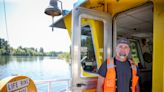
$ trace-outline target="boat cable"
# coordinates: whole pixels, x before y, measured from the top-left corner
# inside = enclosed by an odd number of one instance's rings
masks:
[[[8,29],[7,20],[6,11],[5,0],[3,0],[4,11],[5,23],[6,32],[7,38],[6,38],[8,42],[9,42],[9,40]]]

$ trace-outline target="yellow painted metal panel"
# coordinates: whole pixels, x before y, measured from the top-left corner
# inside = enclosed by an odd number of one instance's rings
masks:
[[[82,67],[81,68],[82,76],[89,78],[93,78],[98,76],[94,73],[92,73],[84,71]]]
[[[151,0],[107,0],[108,2],[107,1],[108,5],[108,12],[112,14],[112,15],[116,15],[115,14],[129,9],[135,7],[139,6],[145,3],[146,2]]]
[[[99,68],[103,61],[103,52],[101,52],[101,49],[103,49],[103,46],[104,42],[103,44],[104,40],[103,39],[104,35],[103,22],[98,21],[94,20],[91,20],[92,32],[94,38],[94,42],[96,50],[97,63],[98,67]]]
[[[68,14],[68,15],[64,17],[64,21],[65,25],[70,37],[71,37],[71,25],[72,21],[71,23],[72,19],[72,14]]]
[[[154,92],[162,92],[164,89],[163,90],[164,84],[163,85],[164,77],[163,79],[164,69],[164,42],[163,38],[164,30],[164,1],[162,0],[154,0],[154,22],[153,26],[154,28],[153,33],[154,31],[153,39],[154,37],[153,42],[154,42],[153,45],[154,46],[153,49],[153,89],[152,87],[153,91]]]
[[[86,2],[86,3],[82,5],[82,7],[86,7],[87,8],[101,11],[106,12],[114,16],[115,14],[129,9],[132,8],[139,6],[147,2],[152,1],[150,0],[88,0],[88,2]]]
[[[82,5],[83,7],[96,10],[101,11],[105,11],[104,0],[88,0],[89,1]]]

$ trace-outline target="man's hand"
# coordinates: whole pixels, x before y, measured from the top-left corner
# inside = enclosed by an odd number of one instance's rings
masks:
[[[138,82],[135,89],[136,89],[136,92],[140,92],[140,87]]]
[[[97,83],[97,91],[95,92],[103,92],[104,80],[105,78],[100,75],[99,75]]]

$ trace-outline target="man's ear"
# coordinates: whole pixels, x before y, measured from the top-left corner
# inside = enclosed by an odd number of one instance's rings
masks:
[[[117,48],[115,47],[114,51],[117,52]]]
[[[119,51],[118,50],[117,45],[115,48],[115,52]]]

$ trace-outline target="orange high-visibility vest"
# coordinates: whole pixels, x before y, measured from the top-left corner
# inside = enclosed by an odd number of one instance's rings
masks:
[[[104,83],[104,92],[116,92],[116,86],[117,88],[116,81],[117,81],[115,67],[114,63],[114,59],[113,58],[111,63],[109,57],[107,60],[107,72],[106,77]],[[132,82],[130,86],[131,86],[131,92],[135,92],[135,89],[138,82],[137,70],[136,65],[132,62],[134,61],[129,60],[131,65],[132,71]]]

